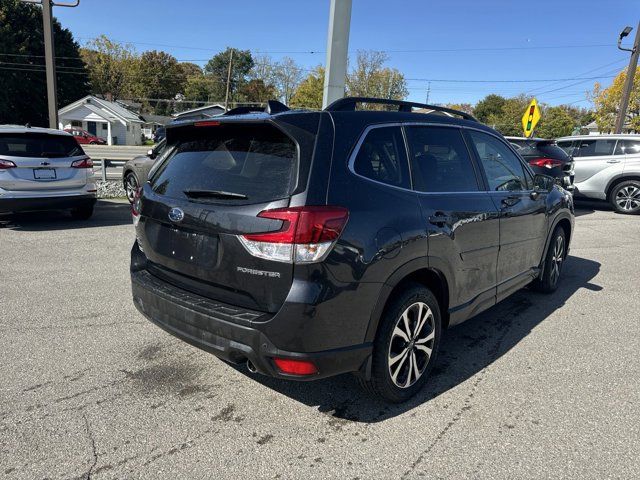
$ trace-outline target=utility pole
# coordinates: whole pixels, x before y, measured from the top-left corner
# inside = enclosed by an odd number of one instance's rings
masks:
[[[228,72],[226,85],[225,104],[225,111],[228,111],[228,103],[230,87],[231,71],[232,67],[233,55],[234,51],[232,48],[230,51],[230,55],[228,68]]]
[[[55,3],[51,0],[21,0],[26,3],[33,3],[42,5],[43,24],[45,59],[46,78],[47,86],[47,98],[49,122],[49,127],[55,129],[59,129],[58,120],[57,95],[55,55],[53,28],[53,19],[52,6],[70,7],[73,8],[79,6],[80,0],[76,0],[74,4]]]
[[[352,0],[331,0],[327,44],[326,68],[323,92],[323,99],[322,106],[324,108],[334,101],[344,97],[347,67],[348,47],[352,4]]]
[[[627,26],[620,34],[618,42],[618,47],[620,50],[632,52],[629,64],[627,70],[624,88],[618,115],[615,126],[615,133],[617,134],[622,133],[626,117],[627,110],[632,89],[639,55],[640,55],[640,21],[636,31],[634,45],[633,49],[629,49],[621,47],[621,40],[631,32],[632,28]]]
[[[426,103],[429,104],[430,95],[431,83],[432,82],[428,82],[428,85],[426,97]]]

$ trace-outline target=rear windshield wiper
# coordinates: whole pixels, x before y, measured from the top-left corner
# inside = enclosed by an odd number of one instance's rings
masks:
[[[187,197],[192,198],[206,198],[229,199],[249,199],[246,195],[240,193],[230,192],[219,190],[200,190],[190,189],[183,192]]]

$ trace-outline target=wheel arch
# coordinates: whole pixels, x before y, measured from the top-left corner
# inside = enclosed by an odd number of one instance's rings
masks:
[[[624,181],[633,180],[640,181],[640,174],[625,174],[623,173],[618,175],[609,181],[605,190],[606,197],[607,201],[610,201],[610,195],[613,189],[619,184]]]
[[[366,335],[366,341],[373,341],[377,332],[379,323],[387,308],[389,303],[397,292],[403,289],[407,285],[411,283],[417,283],[423,285],[431,291],[435,296],[437,300],[441,311],[442,325],[443,329],[447,328],[449,321],[449,283],[444,273],[438,269],[430,267],[426,258],[416,260],[404,265],[394,272],[384,285],[372,314],[372,315]]]
[[[544,275],[545,261],[550,246],[553,233],[559,225],[564,230],[566,239],[565,258],[568,254],[571,237],[573,230],[573,224],[570,217],[567,215],[559,215],[554,221],[548,233],[542,257],[540,263],[540,276]]]

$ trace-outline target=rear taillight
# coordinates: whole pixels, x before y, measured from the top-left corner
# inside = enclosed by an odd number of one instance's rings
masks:
[[[534,159],[528,161],[529,165],[534,166],[540,167],[544,167],[550,169],[562,165],[562,161],[560,160],[548,158],[540,158]]]
[[[93,161],[88,157],[78,160],[72,162],[71,167],[74,168],[93,168]]]
[[[310,263],[322,261],[340,235],[348,219],[348,210],[342,207],[326,206],[307,206],[267,210],[260,213],[258,217],[282,221],[282,226],[278,231],[242,235],[238,237],[246,249],[254,256],[270,260],[293,263]]]
[[[0,159],[0,169],[4,169],[3,170],[12,168],[16,168],[16,164],[14,162],[7,160]]]
[[[274,362],[278,368],[282,373],[296,375],[312,375],[318,373],[318,369],[313,362],[307,360],[303,360],[279,358],[273,358]]]

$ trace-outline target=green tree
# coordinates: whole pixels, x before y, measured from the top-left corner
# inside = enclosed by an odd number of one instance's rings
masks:
[[[237,96],[238,88],[247,81],[248,74],[254,66],[254,60],[249,50],[240,50],[233,48],[227,47],[226,50],[217,54],[209,60],[204,69],[205,73],[215,77],[223,86],[226,90],[228,72],[230,61],[231,63],[231,71],[229,87],[230,100],[235,101]]]
[[[473,105],[468,103],[452,103],[450,104],[446,104],[444,105],[445,107],[460,111],[473,115],[474,111]]]
[[[576,119],[571,115],[566,107],[560,106],[553,107],[547,107],[543,109],[541,119],[535,130],[535,136],[543,138],[556,138],[571,135],[577,124]]]
[[[30,124],[40,126],[48,126],[48,118],[44,61],[43,29],[41,8],[16,0],[1,0],[0,5],[0,55],[0,59],[3,63],[0,69],[0,123]],[[57,84],[58,106],[62,107],[88,94],[90,90],[88,75],[79,53],[79,46],[74,40],[70,30],[62,28],[58,21],[54,19],[54,42],[57,59]]]
[[[523,133],[521,119],[528,104],[531,100],[523,95],[506,99],[502,97],[504,101],[500,110],[496,112],[491,113],[484,123],[488,124],[506,136],[522,136]]]
[[[194,75],[187,78],[183,94],[184,94],[186,100],[200,102],[205,102],[222,101],[224,98],[224,86],[217,78],[210,75]]]
[[[174,99],[177,94],[184,90],[186,79],[183,68],[173,56],[165,52],[153,50],[144,52],[138,59],[135,78],[130,88],[136,97],[149,101],[153,105],[156,114],[166,114],[171,113],[171,102],[152,100],[156,99]]]
[[[625,81],[626,79],[626,70],[619,73],[608,88],[604,88],[598,83],[595,84],[591,97],[595,107],[595,119],[601,132],[608,132],[613,131],[618,113]],[[637,69],[635,74],[626,117],[625,122],[633,131],[640,131],[640,69]]]
[[[276,89],[271,85],[266,85],[263,80],[253,79],[240,86],[238,93],[239,97],[244,102],[264,103],[277,97]]]
[[[347,75],[346,84],[346,89],[349,96],[358,96],[384,98],[400,100],[404,99],[409,94],[407,87],[405,78],[398,70],[384,67],[389,58],[387,54],[383,52],[373,51],[359,51],[357,55],[356,64],[355,68]]]
[[[122,98],[135,94],[135,82],[137,77],[138,63],[138,57],[133,47],[128,44],[122,44],[108,39],[105,35],[101,35],[87,44],[86,48],[81,49],[81,54],[88,68],[93,93],[104,95],[111,95],[115,99]]]
[[[185,79],[191,76],[199,76],[203,74],[202,68],[198,65],[194,63],[188,62],[182,62],[179,64],[185,77]]]
[[[492,115],[493,117],[500,115],[505,104],[506,100],[503,96],[493,94],[488,95],[477,103],[473,111],[474,115],[480,122],[489,123],[489,119]]]
[[[295,91],[289,103],[293,107],[301,108],[318,109],[322,109],[323,91],[325,72],[324,67],[318,66],[301,82]]]

